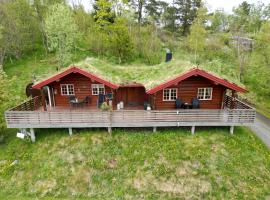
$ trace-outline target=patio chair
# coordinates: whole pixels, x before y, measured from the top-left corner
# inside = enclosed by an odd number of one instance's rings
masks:
[[[81,101],[76,103],[81,107],[82,107],[89,104],[90,102],[91,104],[91,97],[87,96]]]
[[[76,106],[77,100],[78,99],[74,96],[70,96],[68,97],[70,106],[73,107],[75,104]]]
[[[107,92],[106,97],[108,100],[112,100],[113,98],[113,94],[112,93],[108,93]]]
[[[180,109],[183,108],[183,103],[181,99],[177,98],[175,102],[176,104],[176,109]]]
[[[84,104],[87,105],[91,103],[91,97],[90,96],[86,96],[83,101]]]
[[[144,102],[143,106],[144,104],[144,110],[147,110],[147,108],[149,104],[148,102]]]
[[[99,94],[98,97],[98,102],[97,103],[99,109],[105,100],[105,95],[103,94]]]
[[[192,101],[192,108],[195,109],[199,109],[200,108],[200,104],[199,99],[195,98],[193,98]]]

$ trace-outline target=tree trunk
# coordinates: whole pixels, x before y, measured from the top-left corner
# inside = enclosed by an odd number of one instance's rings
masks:
[[[141,25],[142,14],[143,0],[139,0],[138,7],[138,20],[139,28]]]

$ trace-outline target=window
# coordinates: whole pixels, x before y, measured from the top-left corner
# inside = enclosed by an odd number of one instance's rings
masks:
[[[163,101],[175,101],[177,98],[177,88],[171,88],[169,89],[164,89],[163,92]]]
[[[92,95],[105,94],[105,88],[103,84],[92,84]]]
[[[197,97],[199,100],[211,100],[212,98],[212,90],[214,89],[210,88],[198,88],[198,92]]]
[[[74,91],[74,85],[72,84],[61,84],[61,94],[64,95],[74,95],[75,94]]]

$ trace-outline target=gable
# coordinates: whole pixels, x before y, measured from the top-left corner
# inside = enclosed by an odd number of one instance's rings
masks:
[[[247,92],[247,90],[246,89],[239,86],[226,80],[211,74],[203,70],[196,68],[195,68],[183,74],[178,76],[159,85],[147,91],[148,94],[153,94],[165,88],[169,87],[173,85],[177,85],[180,82],[189,78],[193,76],[197,77],[199,76],[211,81],[215,84],[219,84],[229,89],[239,92]]]
[[[45,80],[39,82],[32,86],[32,88],[36,89],[40,89],[45,86],[53,82],[58,81],[63,78],[71,75],[72,74],[77,73],[89,78],[93,81],[95,81],[99,83],[101,83],[113,89],[117,89],[119,86],[108,81],[89,72],[83,70],[76,67],[72,67],[68,69],[49,78]]]

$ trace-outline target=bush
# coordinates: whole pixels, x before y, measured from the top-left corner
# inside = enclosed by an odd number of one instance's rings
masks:
[[[100,108],[102,109],[100,110],[107,111],[112,111],[112,106],[108,105],[108,103],[107,102],[103,102]]]
[[[160,63],[163,57],[162,54],[162,44],[157,34],[157,30],[153,29],[155,28],[151,26],[141,27],[139,30],[139,28],[135,26],[132,27],[130,32],[132,40],[135,46],[135,57],[140,58],[145,62],[152,65]]]

